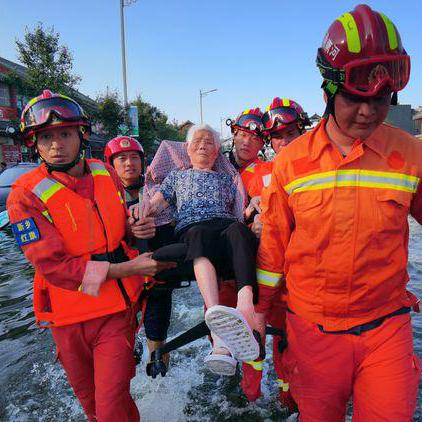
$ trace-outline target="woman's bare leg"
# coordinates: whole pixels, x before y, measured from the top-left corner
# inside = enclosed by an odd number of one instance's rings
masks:
[[[218,289],[217,276],[216,271],[213,265],[209,259],[205,257],[194,258],[193,265],[194,271],[197,282],[199,288],[205,304],[207,308],[211,307],[218,304]]]
[[[238,291],[237,300],[237,308],[242,314],[251,328],[255,330],[255,314],[253,302],[253,292],[251,286],[244,286]]]
[[[208,309],[213,306],[219,303],[217,276],[215,268],[208,258],[204,257],[195,258],[193,263],[194,271],[197,282],[199,288],[205,304]],[[211,335],[214,345],[213,353],[218,354],[223,354],[230,355],[229,351],[224,347],[221,347],[222,340],[212,332]]]

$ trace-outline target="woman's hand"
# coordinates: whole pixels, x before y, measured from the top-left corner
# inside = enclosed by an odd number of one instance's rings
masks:
[[[156,232],[155,223],[153,217],[144,217],[146,218],[141,218],[136,221],[136,220],[130,218],[129,221],[131,231],[134,236],[139,239],[150,239],[154,237]]]
[[[144,212],[140,208],[139,204],[134,204],[129,209],[129,215],[128,222],[131,231],[134,237],[141,239],[150,239],[154,237],[156,232],[154,218],[147,216],[143,217]]]
[[[260,196],[256,196],[252,198],[251,198],[250,202],[246,209],[245,210],[245,219],[248,220],[252,214],[256,211],[259,215],[262,211],[260,207],[261,198]]]
[[[255,235],[258,239],[260,239],[262,232],[263,225],[261,221],[261,216],[262,215],[258,214],[256,216],[255,214],[254,220],[251,226],[251,230]]]

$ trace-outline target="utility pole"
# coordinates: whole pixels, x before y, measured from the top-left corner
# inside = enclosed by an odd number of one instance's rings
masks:
[[[120,0],[120,12],[121,34],[121,42],[122,62],[123,84],[123,86],[124,106],[127,107],[128,102],[127,93],[127,89],[126,66],[126,62],[125,39],[124,16],[124,0]]]
[[[124,7],[133,4],[138,0],[120,0],[120,15],[121,37],[121,43],[122,63],[123,85],[123,89],[124,105],[126,109],[128,103],[127,86],[126,63],[125,37],[124,13]]]
[[[200,123],[203,124],[203,111],[202,102],[202,98],[210,93],[217,91],[217,89],[213,89],[208,91],[203,91],[200,89],[199,99],[200,101]]]

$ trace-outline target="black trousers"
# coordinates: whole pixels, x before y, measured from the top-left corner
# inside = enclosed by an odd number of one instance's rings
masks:
[[[193,260],[200,257],[206,257],[212,262],[216,269],[217,273],[225,279],[235,279],[238,291],[245,286],[252,286],[254,295],[254,303],[256,303],[258,290],[256,276],[256,257],[258,242],[255,236],[246,225],[233,220],[216,218],[193,224],[181,230],[178,234],[179,241],[186,243],[188,248],[186,260]]]
[[[173,289],[156,289],[152,288],[149,294],[144,317],[144,326],[147,339],[155,341],[162,341],[166,340],[171,317],[172,301],[172,295]],[[176,241],[173,225],[168,224],[163,226],[157,227],[155,238],[148,240],[149,248],[152,252],[153,251],[161,247]]]

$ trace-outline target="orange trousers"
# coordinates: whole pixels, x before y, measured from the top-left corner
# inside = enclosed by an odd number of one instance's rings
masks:
[[[56,344],[58,357],[67,375],[69,382],[81,404],[89,421],[108,422],[136,422],[141,420],[137,407],[130,394],[130,381],[135,374],[135,363],[133,354],[134,338],[136,324],[133,310],[129,309],[125,311],[91,320],[52,329],[52,333]]]
[[[322,333],[316,324],[311,323],[296,315],[287,313],[288,348],[283,356],[284,368],[288,374],[291,391],[299,407],[300,421],[307,422],[336,422],[345,420],[346,406],[351,397],[353,401],[353,422],[381,421],[402,422],[412,421],[416,405],[417,392],[420,376],[420,362],[413,350],[412,328],[409,313],[388,318],[377,328],[363,332],[359,335]]]
[[[261,395],[261,385],[263,366],[264,361],[259,359],[254,361],[242,364],[242,368],[243,376],[240,384],[243,392],[249,401],[256,401]],[[282,367],[282,353],[280,353],[278,345],[281,339],[281,336],[273,336],[273,362],[277,377],[277,385],[279,392],[279,401],[283,407],[287,407],[292,410],[295,408],[295,403],[290,394],[288,381]],[[285,302],[280,301],[275,303],[268,314],[267,323],[273,327],[285,330],[285,325],[286,311],[287,307]],[[235,283],[231,281],[224,281],[220,284],[219,291],[219,303],[226,306],[236,307],[237,301],[237,291]]]

